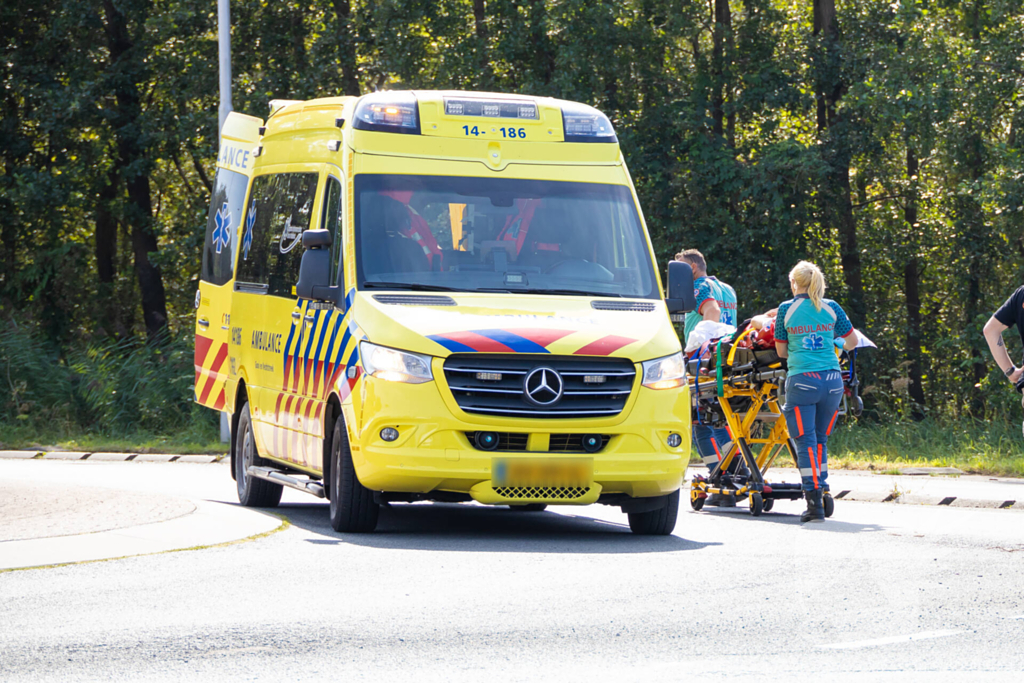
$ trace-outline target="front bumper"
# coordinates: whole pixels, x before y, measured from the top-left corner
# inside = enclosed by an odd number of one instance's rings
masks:
[[[622,413],[611,418],[545,419],[491,417],[461,412],[442,379],[418,385],[394,383],[364,375],[350,421],[352,458],[361,483],[373,491],[423,493],[438,491],[467,493],[479,502],[493,504],[536,502],[555,504],[590,504],[603,494],[624,494],[635,498],[667,495],[681,487],[690,454],[690,402],[688,386],[670,390],[653,390],[637,385]],[[592,458],[594,481],[586,492],[547,489],[517,490],[492,486],[491,469],[493,457],[527,457]],[[479,451],[465,434],[476,430],[528,434],[527,451]],[[547,451],[551,434],[608,434],[608,444],[597,453]],[[399,438],[386,443],[379,434],[387,426],[398,430]],[[673,449],[666,442],[672,432],[681,435],[681,445]]]

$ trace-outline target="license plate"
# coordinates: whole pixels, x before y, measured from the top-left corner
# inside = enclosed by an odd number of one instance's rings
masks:
[[[492,463],[492,480],[495,486],[512,486],[535,487],[541,486],[578,487],[589,486],[593,480],[593,460],[589,458],[493,458]]]

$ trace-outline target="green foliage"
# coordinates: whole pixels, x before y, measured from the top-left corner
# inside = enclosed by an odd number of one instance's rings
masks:
[[[1021,96],[1024,8],[1018,0],[955,2],[849,0],[838,4],[838,33],[814,32],[812,7],[830,0],[680,0],[441,0],[425,3],[402,0],[288,0],[268,3],[232,3],[234,103],[237,110],[265,116],[270,98],[301,99],[398,87],[485,89],[585,101],[606,111],[615,123],[661,263],[686,246],[704,250],[713,272],[736,287],[744,317],[774,306],[788,296],[785,273],[800,257],[817,261],[827,273],[830,290],[880,348],[862,358],[869,420],[1016,415],[1013,395],[994,370],[979,331],[990,313],[1021,283],[1024,248],[1024,100]],[[217,141],[217,46],[215,4],[193,0],[40,0],[0,5],[0,317],[31,330],[32,359],[4,341],[5,358],[17,358],[25,389],[7,391],[6,419],[18,420],[26,400],[31,418],[156,425],[162,418],[158,395],[124,398],[158,383],[176,407],[166,411],[167,425],[193,420],[184,402],[192,373],[186,348]],[[157,267],[172,345],[159,341],[163,325],[141,301],[154,285],[145,268]],[[24,378],[46,376],[54,386],[38,387]],[[156,345],[150,350],[132,341],[145,335]],[[716,23],[715,6],[729,15]],[[842,232],[852,226],[856,245]],[[858,257],[861,285],[852,271]]]
[[[141,339],[105,340],[68,348],[65,355],[37,329],[11,324],[0,330],[0,371],[3,375],[3,388],[0,392],[3,422],[71,433],[86,432],[109,434],[172,432],[194,428],[205,429],[215,423],[215,414],[193,404],[193,355],[191,339],[180,337],[147,342]]]

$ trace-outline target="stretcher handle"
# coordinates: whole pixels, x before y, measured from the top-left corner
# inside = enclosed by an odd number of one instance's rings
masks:
[[[727,361],[728,366],[733,364],[735,354],[739,343],[748,335],[752,332],[754,328],[748,324],[744,331],[732,340],[732,346]]]

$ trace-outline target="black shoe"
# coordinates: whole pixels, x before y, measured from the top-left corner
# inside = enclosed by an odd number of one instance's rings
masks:
[[[822,497],[822,491],[818,489],[813,491],[808,491],[804,493],[805,499],[807,503],[807,509],[801,514],[801,523],[813,522],[818,523],[823,522],[825,518]]]
[[[733,496],[718,494],[711,494],[705,502],[706,505],[726,508],[727,507],[736,507],[735,497]]]

